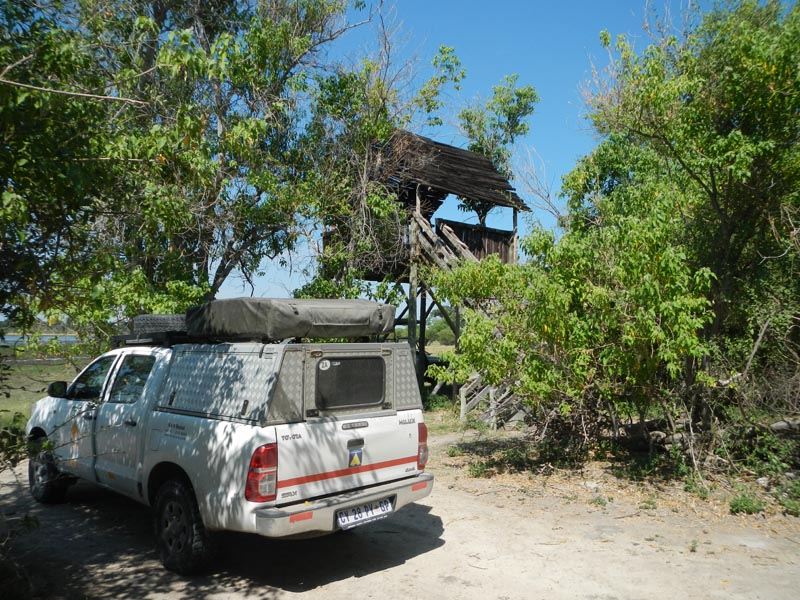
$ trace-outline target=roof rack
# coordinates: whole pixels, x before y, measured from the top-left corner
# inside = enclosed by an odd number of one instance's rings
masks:
[[[151,346],[170,347],[177,344],[186,344],[197,343],[212,344],[246,342],[267,343],[274,343],[278,341],[267,338],[256,338],[249,336],[227,336],[223,338],[207,336],[193,336],[184,331],[155,331],[147,333],[139,333],[111,336],[110,341],[112,348],[119,348],[129,346]]]

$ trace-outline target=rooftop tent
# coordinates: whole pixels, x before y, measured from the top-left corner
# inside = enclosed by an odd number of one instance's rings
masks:
[[[385,334],[393,331],[395,307],[389,305],[361,300],[298,299],[237,298],[212,301],[188,310],[186,316],[186,329],[189,336],[223,338],[245,338],[277,340],[291,338],[351,338]]]

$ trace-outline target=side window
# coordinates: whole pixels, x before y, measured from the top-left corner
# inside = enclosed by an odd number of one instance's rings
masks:
[[[73,382],[68,393],[68,398],[78,400],[99,401],[107,374],[116,359],[116,356],[106,356],[94,362]]]
[[[115,379],[109,398],[109,402],[131,403],[135,403],[141,396],[146,382],[155,361],[155,356],[130,355],[125,358]]]

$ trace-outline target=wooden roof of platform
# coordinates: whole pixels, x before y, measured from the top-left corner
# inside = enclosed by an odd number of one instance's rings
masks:
[[[384,148],[383,167],[385,171],[382,179],[403,188],[415,183],[430,188],[425,195],[444,197],[447,193],[472,200],[527,211],[531,210],[517,194],[506,177],[500,174],[488,158],[480,154],[436,141],[399,129],[392,136]]]

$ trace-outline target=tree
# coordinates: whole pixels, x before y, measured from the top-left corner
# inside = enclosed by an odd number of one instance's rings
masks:
[[[347,2],[335,0],[193,1],[185,0],[91,0],[79,3],[3,2],[3,10],[2,113],[4,152],[3,176],[3,258],[11,275],[3,287],[5,309],[26,305],[28,315],[56,308],[95,325],[143,311],[182,310],[187,305],[212,296],[235,270],[248,281],[263,270],[264,261],[292,248],[298,233],[297,214],[315,194],[312,185],[322,179],[309,172],[306,156],[314,153],[302,132],[315,103],[314,78],[323,71],[319,52],[351,27],[343,20]],[[42,139],[63,139],[59,147],[41,143]],[[43,241],[30,247],[37,235]]]
[[[307,154],[306,173],[314,173],[316,197],[308,206],[308,214],[314,227],[322,226],[324,248],[319,252],[316,277],[297,294],[325,297],[372,295],[373,291],[363,279],[365,274],[390,273],[407,260],[406,211],[384,174],[389,171],[384,150],[394,133],[422,117],[431,126],[442,123],[437,112],[442,108],[441,93],[449,85],[457,88],[465,73],[451,47],[441,47],[433,60],[434,75],[408,96],[409,65],[395,66],[392,61],[392,41],[389,32],[381,30],[379,56],[362,59],[356,68],[344,69],[316,78],[317,100],[304,133],[303,145],[315,148],[316,152]],[[389,291],[384,284],[376,297],[385,300]]]
[[[638,55],[624,37],[617,38],[607,76],[598,78],[590,100],[590,117],[602,142],[563,179],[563,193],[568,203],[561,237],[538,228],[522,243],[530,261],[517,267],[492,260],[434,279],[447,300],[477,299],[484,313],[470,313],[461,340],[462,354],[450,358],[461,379],[476,369],[490,383],[509,383],[547,418],[571,419],[573,430],[591,438],[606,418],[630,411],[642,424],[656,407],[668,423],[677,414],[698,419],[710,448],[714,446],[714,422],[706,409],[710,406],[721,420],[737,400],[728,370],[796,373],[799,342],[794,324],[800,313],[795,236],[800,171],[797,141],[800,134],[800,9],[775,2],[759,3],[745,0],[715,7],[680,39],[657,28],[654,42]],[[602,43],[611,49],[610,34],[601,33]]]
[[[517,87],[518,75],[509,75],[504,78],[501,84],[494,87],[492,97],[483,106],[476,104],[464,108],[459,114],[460,126],[469,141],[466,149],[488,157],[499,172],[508,178],[512,178],[511,161],[511,154],[516,138],[527,134],[529,130],[528,118],[533,115],[535,105],[539,99],[533,86]],[[477,215],[481,226],[486,226],[486,219],[494,205],[462,197],[460,207],[463,211],[474,211]]]
[[[100,207],[93,202],[110,183],[108,164],[93,159],[106,138],[103,126],[105,111],[101,103],[69,94],[103,89],[103,82],[96,69],[94,58],[82,44],[82,36],[77,32],[57,27],[51,14],[31,3],[3,1],[0,7],[0,183],[3,203],[0,207],[0,257],[0,311],[12,316],[30,318],[40,308],[47,309],[55,298],[71,294],[63,282],[95,278],[100,270],[90,229],[76,225],[91,222],[100,216]],[[73,81],[79,79],[81,86],[63,88],[59,94],[40,91],[53,86],[52,81]],[[7,84],[10,76],[16,77],[14,85]]]
[[[517,265],[506,265],[494,256],[451,273],[430,273],[439,295],[455,303],[469,301],[480,310],[467,310],[467,324],[459,340],[460,353],[448,355],[449,365],[461,382],[477,370],[488,384],[510,386],[518,397],[526,400],[545,424],[555,419],[572,422],[574,440],[595,441],[605,414],[615,420],[620,413],[642,417],[656,406],[670,419],[687,362],[701,357],[706,349],[698,334],[710,315],[704,294],[711,278],[708,270],[694,271],[683,248],[672,243],[671,238],[681,218],[674,208],[681,198],[664,190],[656,179],[620,193],[626,195],[597,205],[591,221],[596,225],[567,231],[557,242],[553,233],[537,227],[521,244],[530,261]],[[452,380],[453,373],[436,366],[432,373],[443,380]]]
[[[700,18],[700,24],[680,39],[661,28],[655,40],[639,55],[623,36],[616,40],[608,78],[601,80],[590,100],[591,118],[597,131],[625,156],[624,146],[645,147],[656,159],[651,167],[671,180],[684,199],[677,208],[685,218],[676,239],[684,244],[693,265],[709,268],[715,275],[710,295],[715,319],[705,330],[705,337],[717,343],[719,355],[741,370],[763,325],[769,324],[763,355],[774,367],[797,353],[799,340],[793,322],[800,311],[796,253],[790,250],[796,232],[791,218],[798,207],[800,183],[800,82],[797,65],[800,61],[800,8],[773,1],[764,3],[743,0],[724,3]],[[595,198],[586,196],[580,202],[590,211]],[[601,39],[610,50],[611,36],[605,31]],[[629,166],[620,161],[614,169],[624,172]],[[627,186],[624,178],[613,181],[614,186]]]

